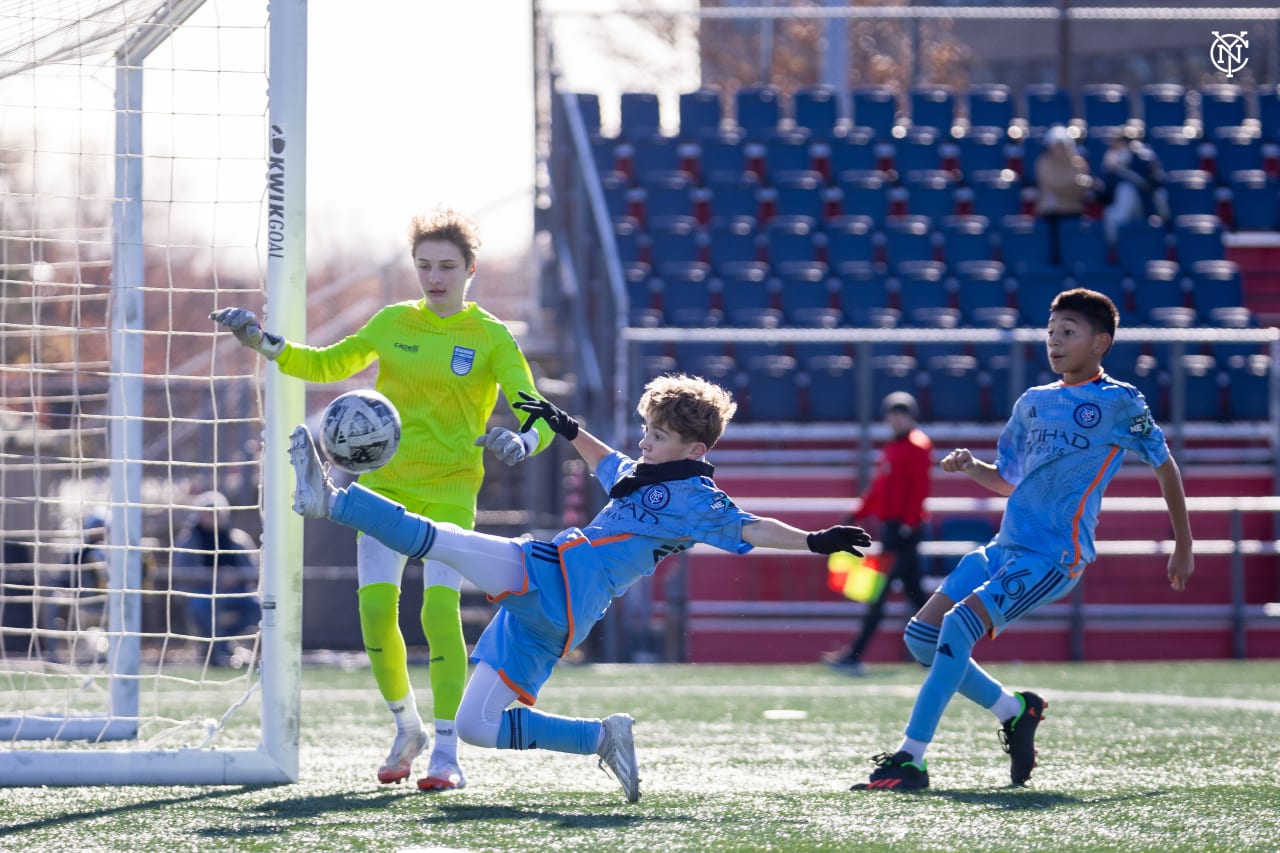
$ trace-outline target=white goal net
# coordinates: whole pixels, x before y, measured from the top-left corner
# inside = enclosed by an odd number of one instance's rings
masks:
[[[305,1],[274,0],[268,5],[226,0],[31,0],[0,5],[0,535],[0,785],[288,781],[296,778],[300,663],[301,525],[288,511],[287,432],[302,416],[302,395],[295,383],[264,375],[262,360],[215,330],[209,311],[234,304],[265,311],[289,337],[303,338],[304,237]]]

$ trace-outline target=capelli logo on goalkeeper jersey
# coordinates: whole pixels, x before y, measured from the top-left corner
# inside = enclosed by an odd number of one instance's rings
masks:
[[[459,376],[464,376],[469,373],[473,365],[476,353],[474,349],[459,346],[455,346],[453,352],[451,360],[451,366],[452,372]]]

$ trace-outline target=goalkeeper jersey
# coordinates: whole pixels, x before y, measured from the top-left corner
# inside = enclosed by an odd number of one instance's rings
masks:
[[[1058,381],[1028,389],[1015,403],[1011,418],[998,439],[996,464],[1001,477],[1015,487],[1008,500],[996,541],[1003,546],[1037,553],[1067,568],[1074,577],[1095,559],[1094,534],[1103,491],[1120,467],[1128,450],[1153,467],[1164,463],[1171,456],[1162,431],[1154,421],[1142,395],[1136,388],[1100,372],[1093,380],[1071,386]]]
[[[483,477],[483,448],[474,446],[474,440],[485,433],[500,387],[509,405],[519,399],[518,392],[537,394],[528,363],[506,325],[473,302],[455,314],[442,318],[427,308],[424,299],[393,304],[378,311],[360,330],[328,347],[317,348],[287,342],[275,362],[283,373],[309,382],[328,383],[349,377],[378,361],[376,389],[390,399],[402,415],[402,436],[398,451],[388,465],[359,477],[361,484],[418,512],[428,503],[445,503],[474,509]],[[538,421],[539,451],[549,445],[553,435],[545,423]],[[524,414],[512,408],[518,419]]]

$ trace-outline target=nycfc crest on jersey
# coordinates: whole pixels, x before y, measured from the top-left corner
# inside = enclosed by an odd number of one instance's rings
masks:
[[[661,509],[667,505],[670,499],[670,491],[668,487],[660,484],[645,489],[641,496],[641,500],[645,507],[653,510],[657,510]]]
[[[451,358],[451,369],[454,374],[460,376],[464,376],[469,373],[473,365],[476,353],[475,349],[459,346],[455,346]]]

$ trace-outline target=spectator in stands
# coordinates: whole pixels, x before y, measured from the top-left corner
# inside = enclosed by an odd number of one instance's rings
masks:
[[[911,790],[929,786],[925,755],[945,708],[956,692],[990,710],[1001,723],[1004,749],[1010,755],[1012,784],[1024,785],[1036,763],[1035,733],[1048,703],[1032,691],[1011,692],[982,669],[970,655],[982,635],[997,636],[1005,627],[1043,605],[1068,595],[1095,556],[1093,540],[1102,493],[1129,451],[1153,466],[1171,522],[1175,545],[1167,563],[1167,576],[1173,590],[1183,591],[1193,571],[1193,543],[1180,471],[1139,390],[1104,374],[1100,362],[1113,343],[1118,321],[1116,306],[1103,294],[1080,288],[1058,293],[1051,305],[1046,342],[1049,361],[1062,380],[1027,390],[1015,403],[1013,414],[998,439],[996,464],[979,461],[969,449],[955,449],[940,461],[943,471],[964,473],[980,485],[1009,499],[995,540],[966,555],[905,629],[907,647],[929,670],[915,701],[901,746],[872,760],[878,765],[869,782],[853,785],[854,789]]]
[[[1045,133],[1043,150],[1036,160],[1034,170],[1038,194],[1037,203],[1037,214],[1046,221],[1049,231],[1051,264],[1057,266],[1063,263],[1060,246],[1060,233],[1063,223],[1077,220],[1084,214],[1086,203],[1093,190],[1094,183],[1087,160],[1077,152],[1075,141],[1065,127],[1055,124]]]
[[[541,425],[520,433],[494,426],[483,436],[500,391],[512,405],[518,393],[536,390],[528,363],[505,324],[466,297],[475,273],[480,240],[477,224],[456,211],[443,208],[410,221],[409,246],[423,298],[384,307],[352,335],[325,348],[310,348],[262,330],[254,313],[241,308],[226,308],[210,316],[233,332],[239,341],[277,363],[282,373],[316,383],[348,378],[378,361],[376,388],[393,402],[404,420],[401,448],[389,465],[361,477],[362,484],[429,517],[472,530],[484,470],[482,445],[496,452],[505,464],[513,466],[551,443],[552,433]],[[372,537],[357,538],[358,602],[362,635],[375,682],[395,721],[396,733],[390,752],[376,773],[380,783],[397,783],[411,775],[412,763],[430,744],[409,680],[406,643],[399,624],[400,588],[406,559]],[[429,649],[435,740],[420,790],[440,790],[465,787],[465,777],[458,762],[455,717],[467,677],[467,653],[460,613],[461,576],[446,564],[432,559],[424,564],[424,592],[420,620]]]
[[[546,749],[573,754],[597,754],[621,785],[629,802],[640,799],[631,715],[614,713],[603,720],[554,716],[531,708],[557,662],[580,645],[613,600],[654,570],[662,558],[702,542],[739,555],[759,546],[828,554],[866,547],[872,540],[860,527],[837,526],[809,533],[776,520],[747,514],[714,485],[714,468],[704,460],[737,409],[729,392],[703,379],[667,374],[647,383],[638,405],[642,430],[638,462],[601,442],[555,405],[526,394],[516,406],[544,424],[571,443],[611,498],[584,530],[571,526],[548,541],[502,538],[476,533],[414,513],[358,484],[336,490],[322,468],[309,429],[300,425],[293,433],[291,457],[296,477],[294,511],[311,518],[325,518],[354,527],[401,553],[446,561],[500,605],[474,650],[476,666],[458,711],[460,737],[475,746],[504,749]],[[527,707],[508,709],[517,699]]]
[[[259,573],[255,555],[256,545],[249,533],[231,526],[229,501],[218,491],[208,491],[196,496],[192,509],[173,542],[172,572],[174,589],[187,593],[183,601],[195,633],[212,639],[209,661],[216,666],[248,665],[253,652],[218,638],[244,636],[255,630],[262,614],[258,597]]]
[[[1156,216],[1166,222],[1169,217],[1167,195],[1164,186],[1164,171],[1155,153],[1137,137],[1135,132],[1128,128],[1114,138],[1103,157],[1102,166],[1104,187],[1103,196],[1104,205],[1103,220],[1105,232],[1111,244],[1115,246],[1120,226],[1134,220]]]
[[[888,577],[879,595],[871,602],[851,646],[825,653],[822,658],[829,666],[852,675],[862,675],[866,672],[862,658],[880,623],[889,593],[896,580],[917,611],[929,600],[922,586],[919,546],[926,522],[925,502],[929,494],[933,447],[929,437],[917,426],[918,408],[916,399],[907,392],[895,392],[886,396],[882,403],[882,414],[894,437],[881,450],[872,480],[856,508],[845,520],[851,524],[867,517],[880,522],[882,549],[882,569]]]

